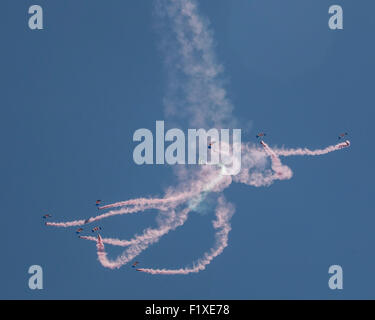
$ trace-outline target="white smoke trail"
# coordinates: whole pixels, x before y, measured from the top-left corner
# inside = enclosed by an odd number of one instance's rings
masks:
[[[122,208],[118,210],[113,210],[103,214],[97,216],[91,217],[85,220],[78,220],[63,222],[47,222],[46,225],[48,226],[68,228],[69,227],[80,226],[91,223],[110,217],[120,215],[130,214],[138,212],[142,212],[149,209],[157,209],[162,210],[165,208],[163,205],[153,204],[141,204],[133,207],[128,207]]]
[[[266,143],[262,141],[262,145],[265,152],[271,159],[271,166],[272,170],[266,169],[266,163],[263,151],[255,147],[251,144],[243,144],[242,149],[242,167],[241,171],[237,176],[233,177],[234,181],[257,187],[265,186],[269,186],[276,180],[283,180],[292,178],[293,173],[290,168],[282,164],[279,158],[281,156],[317,156],[340,150],[350,146],[350,142],[348,141],[327,147],[323,149],[311,150],[307,148],[289,149],[284,148],[280,149],[276,148],[270,148]]]
[[[295,155],[304,156],[317,156],[327,154],[331,152],[346,148],[350,146],[350,142],[351,141],[347,140],[345,142],[339,143],[335,145],[329,146],[323,149],[314,150],[306,149],[308,148],[288,149],[273,149],[276,154],[280,156],[297,156]]]
[[[101,238],[102,243],[111,245],[115,246],[126,247],[137,244],[147,241],[151,240],[155,240],[166,234],[170,231],[172,227],[171,222],[174,222],[170,220],[168,225],[164,224],[159,228],[149,228],[145,229],[141,235],[136,235],[133,239],[129,240],[123,240],[111,238]],[[83,239],[97,242],[97,238],[90,236],[80,236],[81,239]],[[171,213],[168,214],[172,217],[176,215],[173,211],[171,215]],[[182,214],[184,215],[184,211]]]
[[[156,198],[141,198],[128,200],[106,205],[104,206],[99,207],[100,210],[110,209],[111,208],[128,206],[135,205],[162,205],[166,204],[167,205],[171,203],[178,203],[176,204],[183,202],[187,199],[192,197],[196,191],[186,191],[188,192],[183,192],[177,195],[163,198],[160,199]]]
[[[173,188],[173,191],[168,191],[164,198],[139,198],[107,205],[108,208],[118,207],[122,207],[121,209],[108,211],[106,213],[91,217],[85,220],[78,220],[62,222],[47,222],[46,226],[61,227],[65,228],[69,227],[80,226],[90,223],[96,222],[114,216],[130,214],[138,212],[143,212],[152,209],[157,209],[163,211],[175,208],[179,205],[198,197],[205,192],[219,192],[229,184],[231,183],[231,177],[218,175],[218,173],[215,169],[208,167],[203,167],[197,173],[195,178],[181,184],[181,190]]]
[[[214,178],[202,189],[201,194],[192,199],[194,204],[193,206],[191,200],[187,202],[187,208],[177,212],[171,209],[160,223],[160,227],[156,229],[149,228],[144,231],[142,235],[136,237],[129,241],[125,240],[111,239],[110,238],[98,240],[97,246],[98,250],[98,258],[101,264],[105,267],[113,269],[115,268],[119,268],[133,259],[152,244],[158,241],[163,236],[169,232],[184,224],[190,211],[194,209],[200,202],[204,200],[206,194],[213,191],[219,186],[224,186],[223,181],[227,181],[230,185],[231,179],[229,176],[223,176],[219,174]],[[109,260],[105,251],[104,243],[117,246],[128,246],[130,247],[114,260]],[[96,238],[90,237],[80,237],[87,240],[93,240]]]
[[[188,113],[191,123],[197,126],[207,127],[211,124],[215,127],[220,127],[225,123],[234,123],[231,116],[232,106],[227,99],[219,75],[223,68],[217,63],[213,50],[213,39],[205,21],[198,15],[195,1],[170,1],[160,0],[158,3],[160,11],[168,17],[176,36],[179,55],[177,57],[179,69],[184,78],[182,89],[186,99],[178,99],[186,102]],[[129,261],[152,243],[156,241],[164,234],[174,227],[175,220],[164,224],[152,236],[136,237],[129,241],[114,239],[102,239],[98,246],[98,256],[101,263],[110,268],[119,267]],[[225,180],[222,176],[211,178],[213,169],[201,169],[199,180],[192,180],[194,186],[193,191],[184,191],[165,199],[142,199],[141,204],[162,204],[171,209],[184,202],[188,199],[188,208],[193,209],[203,200],[208,193],[214,191],[219,192],[229,185],[232,180],[228,175]],[[114,245],[132,246],[114,261],[108,260],[104,248],[104,242]],[[139,198],[136,202],[132,200],[104,206],[99,209],[106,209],[121,206],[140,204]],[[217,182],[224,180],[223,186]]]
[[[198,13],[197,2],[192,0],[157,0],[156,11],[167,25],[163,31],[163,36],[173,31],[173,36],[164,43],[164,51],[167,56],[167,63],[170,79],[169,94],[165,101],[167,115],[183,118],[184,121],[189,120],[191,126],[195,127],[210,128],[234,127],[236,121],[232,116],[233,106],[228,99],[226,90],[224,89],[222,76],[223,68],[218,62],[214,50],[214,43],[212,32],[209,28],[209,22]]]
[[[67,227],[76,225],[83,222],[88,223],[111,217],[115,215],[142,211],[152,208],[162,210],[159,214],[165,214],[159,220],[159,228],[148,228],[141,234],[130,240],[123,240],[108,238],[81,236],[80,238],[97,242],[98,258],[103,266],[111,269],[119,268],[133,259],[152,244],[156,242],[170,231],[184,224],[190,211],[195,209],[198,204],[204,200],[208,193],[215,192],[220,193],[232,183],[232,177],[222,175],[216,170],[209,166],[203,166],[199,172],[195,181],[191,181],[190,187],[197,190],[191,196],[185,200],[185,204],[181,203],[187,190],[180,191],[183,193],[174,192],[174,197],[179,201],[162,201],[171,198],[157,199],[147,199],[147,201],[136,199],[122,202],[126,206],[118,210],[114,210],[90,219],[59,223],[49,222],[49,226]],[[216,245],[209,251],[192,267],[176,269],[161,269],[143,268],[138,270],[152,274],[187,274],[204,270],[214,257],[220,254],[227,245],[230,228],[230,218],[234,211],[232,206],[225,202],[224,198],[220,195],[216,212],[217,220],[213,222],[216,230]],[[282,164],[277,153],[262,141],[264,151],[271,159],[271,170],[263,170],[262,177],[252,174],[247,175],[252,179],[241,181],[241,179],[235,181],[251,184],[257,186],[270,184],[275,180],[291,179],[292,173],[291,169]],[[128,247],[123,253],[114,260],[108,259],[104,244],[108,244],[116,246]],[[308,155],[318,155],[323,149],[325,153],[343,149],[343,144],[318,150],[309,150]],[[309,149],[283,149],[283,156],[300,155],[302,150]],[[256,161],[251,162],[248,158],[244,157],[245,161],[242,171],[247,171],[255,165]],[[258,154],[260,149],[247,146],[245,149],[251,154],[255,154],[259,159],[263,158]],[[176,210],[176,206],[185,205],[186,209]],[[129,203],[135,207],[128,207]],[[118,206],[119,202],[113,205]],[[253,179],[257,180],[256,184]]]
[[[276,175],[276,178],[274,175],[273,179],[284,180],[290,179],[291,178],[293,174],[290,168],[282,164],[281,161],[276,153],[263,141],[260,142],[263,146],[266,152],[271,158],[271,166]]]
[[[221,164],[219,169],[215,166],[202,166],[196,171],[188,171],[187,175],[182,175],[183,169],[179,169],[180,183],[176,188],[168,190],[163,198],[141,198],[118,202],[100,207],[101,210],[119,208],[87,219],[64,222],[48,222],[47,226],[64,227],[80,226],[114,216],[146,211],[150,209],[158,209],[158,228],[147,228],[142,233],[129,240],[84,236],[79,237],[91,241],[96,241],[98,259],[103,266],[112,269],[119,268],[133,259],[147,248],[169,232],[183,225],[187,219],[189,212],[195,210],[200,203],[205,200],[208,194],[215,192],[219,194],[215,220],[213,224],[216,231],[214,247],[208,251],[191,267],[175,269],[165,269],[143,268],[137,270],[152,274],[187,274],[204,270],[209,263],[224,250],[228,243],[228,235],[231,229],[230,219],[234,211],[233,206],[225,201],[220,193],[234,181],[258,187],[271,185],[275,180],[283,180],[292,178],[292,170],[281,163],[280,156],[304,155],[322,155],[349,146],[349,141],[320,150],[298,149],[272,149],[263,141],[263,150],[247,143],[242,146],[242,171],[234,177],[220,175],[227,168]],[[196,127],[211,128],[233,128],[236,121],[232,115],[233,106],[229,101],[223,85],[222,73],[223,69],[216,61],[213,38],[207,22],[198,13],[196,0],[157,0],[157,12],[169,21],[168,30],[172,30],[175,39],[168,42],[166,50],[168,66],[173,66],[170,70],[170,93],[165,102],[169,115],[182,116],[184,120],[190,119],[190,123]],[[115,259],[109,259],[105,250],[105,244],[128,248]],[[271,158],[271,169],[267,168],[267,157]],[[172,51],[170,46],[174,46]]]
[[[225,201],[224,196],[220,196],[218,200],[218,205],[216,209],[216,219],[213,223],[214,228],[218,231],[215,233],[216,242],[214,247],[204,254],[203,258],[200,259],[191,267],[176,269],[163,269],[141,268],[137,270],[147,273],[154,274],[174,275],[177,274],[181,274],[185,275],[191,273],[196,273],[205,269],[208,264],[217,256],[220,255],[228,244],[228,235],[231,229],[230,220],[234,212],[233,206]]]
[[[158,229],[148,229],[152,232],[145,232],[143,236],[139,237],[136,237],[136,241],[130,241],[132,242],[126,250],[119,256],[115,260],[111,260],[107,258],[107,254],[105,251],[104,242],[99,236],[97,243],[98,255],[98,259],[103,266],[112,269],[119,268],[125,264],[132,260],[150,245],[158,241],[160,238],[171,230],[173,230],[180,226],[184,224],[191,209],[187,208],[176,214],[173,210],[165,223]],[[115,245],[119,243],[115,242],[110,243],[107,238],[106,242]]]

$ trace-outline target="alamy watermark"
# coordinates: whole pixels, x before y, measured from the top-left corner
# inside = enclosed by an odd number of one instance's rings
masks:
[[[133,137],[133,142],[140,142],[135,148],[133,152],[133,158],[135,163],[139,165],[149,164],[167,164],[171,165],[180,164],[198,164],[217,165],[222,168],[221,173],[224,175],[235,175],[239,173],[241,169],[241,129],[211,129],[207,130],[203,129],[187,129],[187,139],[185,134],[181,129],[173,128],[165,132],[165,128],[164,121],[156,121],[155,136],[155,144],[154,141],[154,134],[148,129],[143,128],[135,131]]]
[[[29,288],[32,290],[37,290],[35,289],[42,290],[43,288],[43,270],[41,266],[37,265],[33,265],[29,267],[28,272],[28,273],[32,275],[29,279],[28,284]]]
[[[342,290],[343,288],[343,270],[341,266],[339,265],[331,265],[329,268],[328,273],[331,275],[328,282],[328,285],[331,290]]]

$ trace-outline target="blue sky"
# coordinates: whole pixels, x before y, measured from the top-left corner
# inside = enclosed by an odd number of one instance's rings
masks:
[[[336,143],[338,132],[350,131],[351,148],[317,158],[290,158],[283,160],[295,172],[292,180],[275,182],[271,187],[257,188],[235,184],[225,191],[226,198],[236,205],[228,247],[204,272],[187,276],[151,276],[136,272],[128,265],[114,271],[104,269],[97,260],[94,244],[78,240],[73,230],[45,229],[40,215],[50,212],[56,219],[69,220],[95,215],[94,200],[104,199],[110,202],[151,195],[162,195],[164,189],[176,182],[171,168],[164,166],[136,166],[133,161],[133,132],[139,128],[153,129],[156,120],[164,119],[163,100],[168,90],[163,51],[159,49],[160,38],[152,1],[136,1],[37,1],[44,9],[44,31],[32,31],[27,27],[28,9],[35,2],[6,0],[2,2],[0,78],[1,196],[3,227],[1,233],[3,247],[0,271],[3,277],[0,298],[45,299],[199,299],[315,298],[328,299],[353,298],[374,298],[374,212],[372,203],[374,171],[372,167],[374,160],[372,129],[374,97],[373,83],[375,46],[373,42],[375,4],[369,0],[362,0],[360,4],[350,1],[297,0],[279,1],[199,1],[200,13],[209,19],[216,44],[215,53],[225,69],[226,89],[235,108],[234,116],[249,123],[242,140],[254,140],[257,131],[267,131],[269,145],[317,148]],[[188,265],[213,245],[212,213],[192,214],[185,225],[145,251],[138,258],[145,266],[176,267]],[[117,217],[102,223],[106,234],[126,239],[155,222],[151,214]],[[344,31],[333,31],[328,28],[328,8],[330,4],[341,4],[344,10]],[[328,267],[334,264],[342,265],[344,272],[344,291],[331,291],[328,287]],[[44,290],[32,291],[27,287],[29,265],[40,264],[44,271]],[[110,248],[111,257],[120,252],[117,248]]]

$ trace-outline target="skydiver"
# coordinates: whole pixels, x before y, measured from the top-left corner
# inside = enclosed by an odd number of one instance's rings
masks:
[[[214,144],[217,142],[215,141],[211,142],[208,144],[208,149],[212,149],[213,144]]]
[[[339,134],[338,138],[339,140],[343,138],[349,134],[346,132],[344,133]]]
[[[257,139],[261,137],[265,137],[266,135],[266,133],[260,132],[262,133],[258,133],[256,136]]]

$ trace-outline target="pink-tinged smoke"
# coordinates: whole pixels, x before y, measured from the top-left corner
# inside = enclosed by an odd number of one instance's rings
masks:
[[[199,172],[200,178],[185,183],[183,191],[177,191],[173,188],[170,189],[163,198],[141,198],[128,200],[107,205],[106,207],[109,208],[122,207],[116,210],[111,210],[105,213],[85,219],[63,222],[47,222],[46,225],[49,226],[66,228],[71,227],[80,226],[91,223],[100,221],[100,220],[115,216],[131,214],[152,209],[156,209],[162,211],[167,211],[172,208],[174,208],[198,196],[203,192],[207,191],[207,188],[210,188],[210,191],[220,191],[225,185],[229,183],[230,177],[224,178],[217,180],[211,178],[214,173],[214,171],[209,168],[204,168]],[[217,181],[217,184],[213,184],[212,181]]]
[[[282,164],[280,159],[276,153],[263,141],[261,141],[261,143],[265,150],[268,155],[270,156],[271,160],[271,167],[277,177],[276,179],[282,180],[291,179],[292,175],[293,175],[292,170],[288,167]]]
[[[98,237],[97,244],[98,261],[105,267],[112,269],[119,268],[131,261],[144,250],[157,241],[171,230],[173,230],[185,223],[190,208],[186,208],[185,209],[177,213],[173,211],[164,223],[158,228],[153,229],[149,228],[144,231],[142,235],[136,237],[128,242],[129,244],[128,248],[120,255],[116,259],[112,260],[108,259],[104,246],[104,242],[113,245],[119,245],[117,240],[113,242],[109,239],[102,239]],[[120,247],[123,246],[124,242],[120,242]]]
[[[204,270],[214,258],[221,254],[228,244],[228,237],[231,229],[230,220],[235,208],[225,200],[222,192],[234,182],[246,184],[255,187],[269,186],[277,180],[287,180],[292,178],[292,170],[280,161],[280,157],[304,155],[309,156],[322,155],[348,147],[349,141],[317,150],[310,150],[306,148],[294,149],[273,149],[262,140],[262,147],[250,143],[242,144],[241,171],[234,177],[221,174],[226,170],[225,164],[213,165],[202,165],[197,169],[179,167],[177,174],[179,183],[166,191],[164,197],[141,198],[118,202],[100,207],[99,209],[109,211],[87,219],[64,222],[47,222],[46,226],[63,227],[71,227],[80,226],[116,216],[139,213],[143,213],[149,210],[157,210],[156,217],[157,227],[147,229],[128,240],[87,236],[80,236],[81,239],[96,242],[98,259],[105,268],[115,269],[127,264],[150,246],[172,231],[184,225],[190,213],[199,210],[200,203],[205,202],[208,195],[217,197],[217,205],[215,211],[216,217],[213,223],[215,234],[215,245],[191,266],[175,269],[144,267],[136,270],[151,274],[189,274]],[[234,128],[237,121],[232,115],[233,106],[228,99],[221,75],[224,67],[217,63],[213,48],[214,41],[207,21],[198,14],[196,0],[156,0],[158,14],[169,23],[164,34],[172,34],[172,47],[166,48],[170,91],[165,99],[167,114],[171,116],[182,116],[184,121],[197,128]],[[120,255],[112,259],[107,254],[105,245],[127,247]]]
[[[307,148],[288,149],[286,148],[278,149],[270,148],[263,140],[261,143],[263,149],[270,158],[271,160],[271,169],[267,169],[264,159],[264,152],[256,148],[251,144],[243,144],[242,149],[242,168],[239,174],[233,177],[234,181],[237,182],[242,183],[256,187],[267,186],[271,185],[276,180],[282,180],[291,179],[293,173],[291,169],[281,163],[280,156],[288,157],[289,156],[317,156],[340,150],[350,146],[350,142],[348,140],[344,142],[329,146],[323,149],[311,150]]]
[[[339,143],[335,145],[327,147],[327,148],[315,150],[311,150],[306,148],[290,149],[274,149],[275,154],[279,156],[298,156],[296,155],[303,156],[317,156],[322,155],[348,147],[350,146],[350,142],[351,141],[347,140],[345,142]]]
[[[141,235],[136,235],[133,239],[127,240],[123,240],[111,238],[101,238],[102,244],[107,244],[115,246],[126,247],[143,243],[147,242],[151,240],[154,241],[168,233],[170,230],[178,226],[174,224],[176,221],[176,213],[172,211],[174,213],[169,212],[171,219],[161,227],[159,228],[149,228],[145,229]],[[179,222],[181,223],[185,221],[187,217],[188,210],[179,213]],[[97,241],[97,238],[92,236],[80,236],[79,238],[91,241]]]
[[[142,212],[149,209],[160,209],[164,208],[160,205],[156,205],[139,203],[139,204],[135,205],[131,207],[125,207],[117,210],[113,210],[106,213],[91,217],[85,220],[81,219],[81,220],[70,221],[66,222],[47,222],[46,225],[48,226],[61,227],[65,228],[69,227],[80,226],[90,223],[96,222],[103,219],[114,216],[121,215],[130,214],[138,212]]]
[[[87,236],[79,236],[83,239],[96,242],[98,259],[104,267],[112,269],[119,268],[131,261],[151,245],[159,241],[161,237],[181,226],[186,222],[189,212],[194,211],[209,193],[218,193],[216,213],[216,219],[213,223],[215,231],[215,246],[208,251],[190,267],[174,269],[141,268],[137,271],[153,274],[187,274],[202,271],[218,255],[222,253],[228,242],[228,236],[230,229],[230,219],[234,211],[233,206],[225,201],[221,192],[229,186],[234,180],[229,176],[222,175],[219,167],[203,165],[195,175],[193,180],[188,184],[184,183],[182,188],[178,188],[173,191],[168,191],[164,198],[143,198],[115,203],[107,207],[124,205],[124,207],[86,220],[86,223],[90,223],[117,215],[128,213],[142,212],[148,209],[158,209],[158,228],[147,228],[140,234],[129,240],[122,240],[118,239]],[[245,172],[251,177],[253,170],[256,177],[242,182],[256,186],[268,186],[276,180],[286,180],[292,177],[292,170],[282,163],[277,152],[271,148],[265,142],[261,141],[263,150],[253,146],[245,145],[243,149],[249,151],[243,158],[242,169],[239,176]],[[109,259],[105,250],[105,244],[127,248],[121,255],[114,259]],[[342,149],[344,145],[340,144],[319,150],[309,151],[305,155],[317,155],[324,149],[326,153]],[[271,161],[271,168],[257,172],[257,164],[260,158],[264,160],[268,156]],[[75,226],[85,220],[79,220],[71,222],[48,223],[49,226],[69,227]],[[283,156],[302,155],[301,151],[297,152],[293,149],[283,149]],[[295,149],[299,151],[308,149]],[[346,142],[345,146],[350,145]],[[253,157],[249,156],[253,153]]]
[[[137,270],[139,271],[152,274],[174,275],[178,274],[185,275],[191,273],[196,273],[205,269],[211,262],[216,256],[220,255],[228,244],[228,235],[231,229],[230,222],[231,217],[234,213],[234,209],[232,205],[226,202],[223,196],[218,197],[218,205],[216,209],[216,220],[213,222],[213,226],[216,231],[215,236],[215,245],[198,260],[194,263],[192,267],[189,267],[177,269],[163,269],[141,268]]]
[[[178,194],[178,195],[160,199],[150,198],[145,198],[133,199],[119,202],[102,206],[97,209],[102,210],[118,207],[121,207],[133,205],[139,205],[141,204],[145,206],[162,205],[167,205],[171,203],[177,203],[186,201],[186,199],[191,198],[191,197],[194,193],[194,191],[186,191],[188,192]]]

